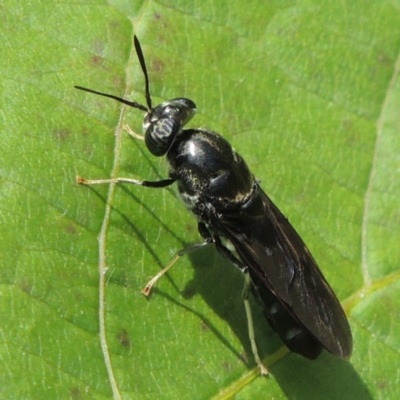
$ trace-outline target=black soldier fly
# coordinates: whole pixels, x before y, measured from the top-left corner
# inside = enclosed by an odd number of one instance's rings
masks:
[[[249,290],[261,305],[266,318],[288,348],[292,351],[313,360],[325,349],[335,355],[347,359],[352,353],[352,336],[347,318],[338,300],[303,241],[289,222],[264,192],[243,159],[220,134],[204,129],[182,129],[197,111],[193,101],[185,98],[176,98],[152,108],[148,76],[142,49],[135,35],[134,44],[145,80],[146,106],[111,95],[78,86],[75,88],[110,98],[146,112],[143,124],[145,142],[148,149],[154,156],[166,156],[171,168],[168,179],[156,181],[142,181],[126,178],[95,180],[77,179],[81,184],[116,183],[130,183],[147,187],[162,188],[177,183],[180,196],[188,209],[197,217],[199,232],[204,242],[179,251],[172,262],[151,280],[143,291],[147,296],[154,282],[171,267],[179,257],[208,244],[214,244],[218,252],[242,271],[245,277],[244,299],[252,350],[256,361],[264,375],[267,371],[260,359],[255,342],[248,296]],[[231,251],[223,242],[222,238],[233,245],[235,252]]]

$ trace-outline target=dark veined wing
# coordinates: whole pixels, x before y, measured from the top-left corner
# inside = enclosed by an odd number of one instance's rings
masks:
[[[265,307],[270,308],[265,314],[273,327],[290,349],[312,359],[318,356],[322,349],[321,345],[333,354],[347,359],[352,353],[352,336],[347,318],[335,294],[325,279],[311,254],[298,234],[288,221],[264,192],[258,187],[253,199],[241,209],[240,213],[218,215],[216,223],[221,234],[231,241],[243,263],[249,268],[250,275]],[[293,321],[282,325],[277,313],[280,307]],[[301,343],[294,343],[296,334]],[[311,350],[306,347],[311,346]]]

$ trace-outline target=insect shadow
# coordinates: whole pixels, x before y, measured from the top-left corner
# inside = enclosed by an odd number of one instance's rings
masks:
[[[176,296],[168,293],[158,286],[154,287],[149,300],[156,296],[161,296],[186,312],[190,312],[198,318],[199,331],[214,335],[220,342],[227,349],[248,368],[257,366],[254,361],[246,327],[246,316],[241,295],[243,287],[243,274],[232,266],[230,262],[223,258],[211,245],[185,256],[193,269],[193,278],[182,287],[177,284],[168,272],[165,276],[165,281],[162,287],[171,284],[176,292]],[[275,379],[290,398],[304,399],[317,398],[324,392],[324,400],[353,399],[374,400],[370,392],[351,364],[341,359],[325,353],[317,360],[311,361],[293,353],[288,353],[285,357],[269,367]],[[263,316],[262,311],[256,302],[252,301],[256,337],[258,338],[259,351],[262,358],[272,354],[283,345]],[[127,215],[116,205],[112,205],[112,211],[124,221],[119,226],[125,233],[136,237],[151,255],[155,264],[161,268],[165,265],[158,256],[157,245],[151,245],[147,240],[145,235],[135,223],[132,214]],[[176,232],[163,222],[162,212],[155,212],[137,196],[135,190],[126,185],[121,185],[117,188],[130,197],[130,201],[138,207],[144,207],[161,227],[168,232],[183,249],[191,244],[182,239],[182,230]],[[207,316],[189,304],[188,300],[199,295],[215,314],[227,323],[240,342],[241,348],[235,347],[230,341]],[[111,278],[110,282],[121,285],[132,287],[133,283]],[[92,186],[87,187],[106,204],[106,198]],[[177,262],[173,269],[187,268],[182,259]],[[170,203],[179,200],[174,191]],[[221,367],[227,367],[225,360],[221,359]],[[140,290],[138,286],[132,290]]]
[[[210,331],[230,351],[248,367],[256,367],[255,362],[251,356],[252,352],[246,326],[246,316],[241,295],[243,288],[243,274],[235,268],[211,246],[209,246],[185,256],[175,264],[174,269],[187,268],[184,264],[184,259],[188,259],[194,271],[193,278],[182,287],[176,284],[169,273],[165,274],[164,278],[174,289],[178,296],[172,296],[156,286],[152,290],[149,300],[156,296],[161,296],[177,306],[199,317],[199,330],[206,332]],[[120,217],[123,222],[118,224],[118,228],[128,235],[135,236],[136,238],[151,256],[155,265],[163,267],[164,263],[158,256],[157,245],[150,244],[145,234],[135,222],[132,213],[127,214],[116,205],[111,205],[112,213]],[[143,207],[152,217],[162,229],[166,231],[183,249],[193,243],[181,239],[181,232],[176,232],[163,222],[162,212],[156,212],[145,202],[127,185],[118,185],[117,190],[122,191],[124,196],[130,197],[129,202],[137,207]],[[187,304],[186,300],[193,298],[200,295],[213,311],[217,315],[229,325],[235,336],[239,339],[242,349],[235,348],[230,342],[210,320],[199,311]],[[263,339],[259,346],[263,355],[270,354],[279,347],[280,342],[262,315],[261,309],[254,304],[254,322],[256,334]],[[114,274],[108,279],[109,283],[132,287],[132,283],[123,275]],[[85,186],[106,204],[107,200],[96,186]],[[175,199],[178,205],[179,200],[174,190],[168,189],[172,194],[170,198],[172,203]],[[179,300],[180,295],[183,300]],[[144,302],[147,297],[143,297]],[[220,364],[224,364],[223,359]]]

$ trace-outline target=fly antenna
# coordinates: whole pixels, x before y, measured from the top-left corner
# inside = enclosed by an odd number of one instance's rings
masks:
[[[149,111],[150,110],[152,109],[152,105],[149,88],[149,82],[147,70],[144,57],[140,43],[136,35],[134,35],[134,43],[136,52],[143,72],[145,79],[145,92],[146,100],[148,107]]]
[[[119,97],[109,94],[101,92],[96,91],[94,90],[79,86],[73,86],[77,89],[95,94],[113,99],[118,101],[119,102],[127,105],[141,110],[146,112],[150,111],[145,106],[137,102],[133,101],[129,101]]]

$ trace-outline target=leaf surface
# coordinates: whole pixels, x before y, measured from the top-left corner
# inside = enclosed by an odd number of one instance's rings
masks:
[[[169,399],[183,398],[292,399],[399,399],[400,297],[400,216],[398,202],[400,195],[400,82],[399,78],[400,8],[399,1],[264,1],[231,2],[223,1],[95,2],[3,2],[0,59],[1,81],[0,238],[0,358],[2,362],[0,385],[4,399],[80,398]],[[194,218],[184,209],[174,188],[159,190],[128,185],[83,187],[74,183],[77,175],[93,179],[119,176],[155,180],[168,176],[166,161],[150,156],[143,142],[131,138],[121,130],[125,123],[140,134],[143,114],[112,101],[73,89],[76,84],[144,103],[144,82],[132,41],[134,32],[140,39],[146,59],[154,104],[176,97],[187,97],[196,102],[198,113],[189,126],[213,129],[227,138],[246,160],[263,187],[303,237],[347,311],[354,335],[354,353],[349,363],[325,353],[313,363],[281,350],[281,343],[255,306],[256,335],[271,372],[271,378],[258,378],[250,348],[241,296],[243,277],[211,247],[185,257],[158,284],[148,300],[139,291],[182,248],[200,241]],[[103,297],[99,297],[99,263],[106,268]],[[98,319],[104,308],[105,330],[103,334]]]

